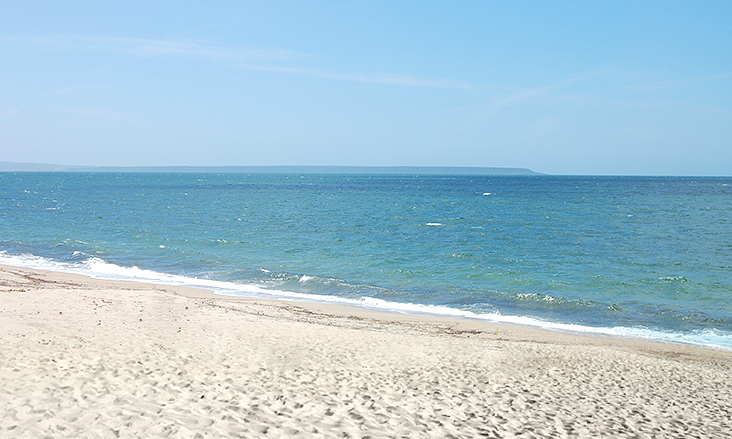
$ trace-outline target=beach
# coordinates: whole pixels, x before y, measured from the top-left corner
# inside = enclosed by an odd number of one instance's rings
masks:
[[[102,280],[73,274],[0,266],[0,438],[264,437],[353,438],[450,437],[729,437],[732,425],[732,352],[611,337],[592,337],[484,322],[386,313],[338,305],[219,296],[203,290],[166,285]]]

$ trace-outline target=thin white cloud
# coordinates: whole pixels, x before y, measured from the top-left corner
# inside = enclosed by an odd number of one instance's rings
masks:
[[[505,107],[517,103],[526,101],[536,97],[546,95],[564,85],[564,83],[558,83],[530,89],[523,89],[516,92],[493,99],[493,104],[499,107]]]
[[[62,107],[58,107],[58,110],[65,113],[80,114],[99,119],[116,121],[121,122],[136,122],[137,119],[124,112],[104,109],[80,107],[74,106],[66,106]]]
[[[12,109],[14,110],[9,110],[7,114],[11,116],[15,116],[19,114],[21,112],[17,109]]]
[[[0,36],[1,41],[16,42],[62,48],[125,53],[138,56],[147,57],[170,55],[176,55],[206,58],[217,61],[231,60],[240,61],[263,60],[285,60],[304,56],[301,54],[280,50],[267,49],[247,50],[232,49],[205,42],[197,41],[163,40],[120,37],[80,36],[21,37]]]
[[[215,61],[234,61],[239,68],[315,77],[326,79],[386,85],[419,87],[458,88],[464,89],[473,88],[468,82],[448,79],[432,79],[381,72],[367,73],[346,73],[315,69],[292,67],[274,64],[280,62],[295,62],[312,57],[312,55],[276,49],[234,49],[203,41],[162,40],[120,37],[74,36],[27,37],[0,36],[0,41],[25,43],[69,49],[124,53],[135,56],[146,57],[169,56],[182,56],[195,57]]]
[[[368,74],[349,74],[321,72],[321,76],[326,78],[369,83],[392,85],[397,85],[419,87],[429,87],[460,88],[467,89],[472,87],[469,83],[462,81],[447,79],[430,79],[418,78],[406,75],[401,75],[379,72]]]
[[[645,92],[683,86],[695,83],[706,82],[725,79],[732,78],[732,73],[724,73],[715,75],[682,80],[668,81],[662,81],[650,83],[624,86],[619,88],[619,90],[624,90],[636,92]]]
[[[382,72],[370,73],[339,73],[316,69],[295,68],[272,65],[259,65],[246,64],[239,66],[244,69],[285,73],[329,79],[356,82],[387,85],[422,87],[457,88],[468,89],[474,87],[467,82],[447,79],[429,79],[413,77],[408,75],[400,75]]]
[[[609,69],[605,68],[599,68],[580,73],[572,76],[567,79],[551,84],[529,89],[524,89],[493,99],[493,105],[500,107],[508,106],[513,104],[531,100],[531,99],[551,94],[553,92],[574,84],[580,82],[596,77],[605,73]]]
[[[499,95],[489,100],[486,104],[452,109],[453,112],[469,114],[471,122],[469,126],[480,124],[487,120],[494,119],[500,116],[506,108],[518,105],[531,105],[537,101],[551,104],[561,101],[577,101],[583,104],[590,103],[590,98],[586,95],[568,95],[560,91],[573,85],[611,72],[614,68],[608,67],[599,67],[594,69],[583,71],[557,82],[533,88],[523,88]],[[551,126],[559,127],[559,123],[549,124],[548,119],[543,121],[542,129],[547,129]]]
[[[104,89],[104,87],[100,86],[74,86],[72,87],[68,87],[50,92],[50,94],[59,95],[64,95],[82,93],[91,92]]]

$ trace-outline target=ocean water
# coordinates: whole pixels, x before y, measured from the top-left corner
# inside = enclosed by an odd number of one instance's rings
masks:
[[[223,294],[340,302],[389,311],[441,315],[522,324],[567,331],[617,335],[732,349],[732,178],[392,175],[125,173],[0,173],[0,263],[81,273],[103,278],[132,279],[207,287]]]

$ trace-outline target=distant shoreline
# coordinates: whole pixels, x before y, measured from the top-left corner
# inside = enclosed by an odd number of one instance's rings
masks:
[[[133,172],[156,173],[265,173],[332,174],[390,174],[397,175],[412,174],[435,175],[546,175],[526,168],[480,167],[424,166],[292,166],[288,165],[270,166],[126,166],[80,166],[28,163],[0,162],[0,172]]]

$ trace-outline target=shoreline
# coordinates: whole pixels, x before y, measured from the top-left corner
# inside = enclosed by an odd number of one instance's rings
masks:
[[[619,437],[639,435],[661,437],[722,437],[731,430],[732,352],[701,347],[607,336],[570,334],[536,328],[469,320],[382,312],[346,305],[226,296],[188,287],[98,279],[81,275],[0,265],[0,390],[0,433],[14,437],[161,437],[289,436],[298,432],[311,437],[439,437],[508,436]]]
[[[732,360],[732,350],[721,347],[711,347],[660,340],[653,340],[627,336],[598,333],[591,334],[578,331],[565,331],[558,329],[547,329],[534,326],[459,317],[383,311],[354,305],[302,300],[223,295],[202,288],[153,284],[161,288],[173,288],[175,294],[194,299],[208,299],[233,303],[231,309],[255,314],[262,311],[253,311],[260,307],[268,309],[286,310],[290,315],[274,313],[270,316],[281,318],[318,323],[318,317],[327,317],[338,321],[365,320],[375,323],[380,322],[398,323],[408,325],[434,325],[451,328],[450,332],[456,334],[505,334],[510,338],[495,338],[499,340],[512,340],[519,339],[542,343],[568,343],[594,345],[610,345],[617,347],[651,350],[661,352],[686,353],[711,351],[728,353]],[[222,303],[216,306],[226,307]],[[304,318],[312,315],[312,319]]]
[[[605,340],[615,340],[621,344],[633,343],[670,345],[694,349],[702,349],[732,353],[732,348],[719,345],[707,345],[664,339],[656,339],[647,337],[612,333],[603,331],[584,331],[580,329],[566,329],[561,326],[575,326],[580,328],[597,329],[593,327],[571,324],[565,324],[554,327],[544,327],[538,323],[534,324],[492,320],[487,318],[475,318],[416,311],[383,310],[363,305],[313,300],[307,298],[263,297],[239,295],[219,294],[203,286],[180,285],[156,282],[155,280],[119,279],[107,279],[86,274],[68,271],[60,271],[43,268],[29,268],[0,262],[0,268],[15,269],[58,274],[64,276],[79,276],[83,279],[104,282],[127,282],[144,285],[154,285],[160,288],[167,288],[189,298],[239,301],[274,305],[291,304],[312,312],[325,312],[343,317],[352,315],[367,316],[377,320],[395,320],[406,321],[413,317],[415,322],[429,322],[440,321],[444,324],[450,324],[469,327],[473,331],[487,332],[489,327],[499,327],[512,328],[526,337],[535,331],[539,331],[531,339],[540,340],[546,337],[552,338],[552,334],[557,333],[567,337],[575,337],[599,338]]]

